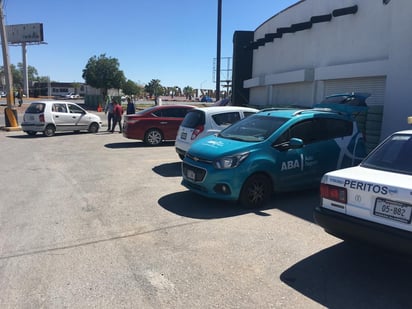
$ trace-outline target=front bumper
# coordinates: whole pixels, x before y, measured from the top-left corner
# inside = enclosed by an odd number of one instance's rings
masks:
[[[182,164],[182,176],[183,178],[181,184],[190,190],[205,197],[226,200],[230,200],[234,201],[238,199],[241,187],[244,179],[243,175],[239,174],[239,169],[234,169],[216,170],[209,164],[199,162],[193,163],[188,163],[189,161],[186,156]],[[189,169],[195,173],[195,179],[190,179],[187,174]],[[222,190],[223,186],[226,190]]]
[[[412,233],[410,232],[387,226],[350,216],[317,206],[314,211],[314,220],[319,226],[323,227],[325,231],[341,239],[354,240],[358,240],[364,242],[390,250],[395,251],[409,255],[412,255]]]

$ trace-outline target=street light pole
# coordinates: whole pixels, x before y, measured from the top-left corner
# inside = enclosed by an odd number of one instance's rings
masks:
[[[12,100],[14,96],[13,87],[13,81],[10,66],[10,62],[6,29],[4,22],[3,6],[3,2],[4,1],[0,0],[0,30],[2,47],[3,59],[3,66],[5,77],[6,86],[7,94],[7,108],[5,109],[5,113],[6,119],[9,123],[9,127],[16,128],[18,127],[16,114],[16,110],[12,108]]]
[[[217,102],[220,98],[220,81],[221,61],[221,27],[222,7],[222,0],[218,0],[218,8],[217,29],[217,52],[216,79],[216,100]]]

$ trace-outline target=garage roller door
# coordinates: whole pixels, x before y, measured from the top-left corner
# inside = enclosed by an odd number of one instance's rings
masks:
[[[369,107],[367,114],[358,118],[358,122],[360,129],[364,132],[366,140],[367,152],[371,151],[381,140],[381,129],[382,121],[386,79],[385,77],[376,77],[372,78],[357,78],[349,79],[331,80],[325,81],[325,96],[341,93],[354,92],[370,93],[372,95],[366,100]]]
[[[291,105],[299,106],[312,107],[312,101],[307,99],[313,97],[313,83],[305,83],[295,83],[275,85],[272,90],[273,92],[271,102],[272,105],[279,106],[293,106]]]

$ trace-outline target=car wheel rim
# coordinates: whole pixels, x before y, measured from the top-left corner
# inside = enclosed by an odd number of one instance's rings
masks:
[[[45,135],[49,137],[54,135],[54,128],[49,126],[49,128],[48,126],[45,130]]]
[[[161,137],[159,133],[160,132],[150,132],[148,136],[148,140],[150,144],[155,145],[159,144],[161,141]]]
[[[265,185],[261,183],[253,183],[247,191],[247,196],[250,203],[254,205],[258,205],[264,201],[265,191]]]

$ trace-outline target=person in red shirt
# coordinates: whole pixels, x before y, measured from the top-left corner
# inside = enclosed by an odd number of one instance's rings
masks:
[[[121,105],[116,101],[114,101],[113,116],[114,116],[112,129],[111,132],[113,133],[115,128],[118,123],[119,125],[119,133],[122,133],[122,121],[121,123],[123,113],[123,109]]]

